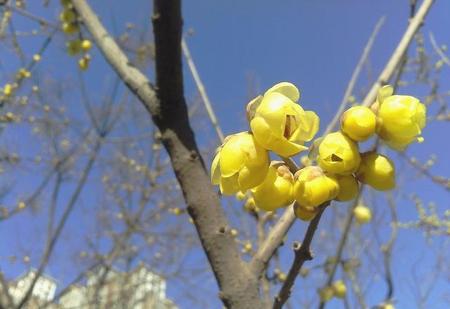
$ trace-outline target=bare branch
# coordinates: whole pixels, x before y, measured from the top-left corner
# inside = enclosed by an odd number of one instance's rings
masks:
[[[187,109],[184,98],[181,59],[181,25],[182,27],[180,1],[168,1],[158,0],[154,2],[153,22],[155,39],[156,63],[156,89],[139,70],[132,66],[126,56],[106,30],[85,0],[72,0],[74,7],[99,48],[107,60],[128,87],[140,100],[144,106],[148,110],[161,133],[161,139],[171,159],[173,169],[182,190],[190,214],[194,222],[202,244],[221,290],[220,297],[227,307],[262,307],[259,298],[257,279],[249,271],[239,255],[238,249],[233,237],[228,231],[228,222],[215,192],[211,184],[202,160],[189,123]]]
[[[201,97],[206,109],[211,122],[221,143],[224,139],[224,135],[220,127],[215,113],[204,86],[199,75],[187,44],[185,39],[183,37],[181,43],[183,52],[192,75],[196,85]]]
[[[295,257],[286,279],[279,292],[275,299],[273,306],[274,309],[280,309],[285,303],[291,294],[291,290],[293,286],[301,268],[304,262],[313,258],[310,247],[312,240],[323,213],[326,208],[329,204],[329,201],[325,204],[320,206],[320,210],[314,218],[310,223],[301,244],[297,242],[294,246]]]
[[[418,30],[422,25],[426,16],[435,0],[424,0],[416,15],[411,19],[407,28],[399,43],[396,48],[388,62],[362,103],[362,105],[367,106],[371,105],[375,101],[379,88],[389,82],[403,58],[414,36]]]

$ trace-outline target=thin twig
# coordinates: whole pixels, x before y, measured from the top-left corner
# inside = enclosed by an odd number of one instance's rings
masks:
[[[209,118],[216,132],[220,142],[223,142],[224,136],[220,126],[219,125],[218,121],[211,103],[208,96],[205,88],[198,73],[197,69],[185,39],[183,37],[181,43],[183,53],[186,59],[189,68],[201,97],[207,112]]]
[[[324,134],[325,135],[331,132],[335,127],[338,123],[341,116],[348,103],[348,99],[353,92],[355,85],[361,72],[363,67],[366,62],[373,45],[374,41],[385,21],[385,17],[384,16],[379,19],[374,28],[366,44],[359,60],[353,72],[350,80],[348,84],[341,102],[337,111],[334,117],[327,127]]]
[[[280,309],[285,303],[288,299],[291,293],[291,290],[293,286],[301,268],[304,262],[313,258],[310,247],[313,238],[318,225],[320,221],[322,215],[329,203],[325,203],[327,204],[320,206],[320,210],[314,218],[310,223],[301,244],[297,242],[294,246],[295,257],[292,264],[287,276],[286,280],[283,284],[278,294],[275,298],[273,309]]]

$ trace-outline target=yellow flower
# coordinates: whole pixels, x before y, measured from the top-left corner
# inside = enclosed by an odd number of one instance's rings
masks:
[[[334,132],[325,136],[319,146],[318,151],[318,157],[317,159],[320,166],[326,171],[334,174],[347,175],[351,174],[356,171],[360,163],[360,157],[357,144],[349,138],[340,132]]]
[[[303,144],[312,139],[317,132],[319,127],[319,118],[313,111],[305,111],[297,102],[300,96],[298,89],[292,83],[282,82],[269,89],[264,95],[257,98],[250,102],[248,108],[250,124],[251,128],[256,140],[265,148],[285,157],[289,157],[307,149]]]
[[[304,221],[309,221],[313,219],[316,215],[318,212],[318,211],[317,207],[302,206],[296,203],[294,206],[294,212],[297,218],[298,218]]]
[[[420,136],[422,131],[426,124],[426,106],[420,102],[417,98],[411,96],[393,95],[388,97],[380,104],[378,113],[379,121],[379,127],[378,134],[386,143],[390,147],[396,150],[403,150],[411,143],[415,141],[422,142],[423,138]]]
[[[377,121],[374,112],[370,108],[362,106],[354,106],[349,109],[342,115],[341,122],[341,128],[344,133],[354,141],[364,141],[371,137],[375,133],[376,129],[376,125]]]
[[[83,50],[84,51],[88,51],[92,48],[92,44],[90,40],[89,40],[86,39],[81,42],[81,47]]]
[[[321,168],[314,166],[308,166],[298,171],[295,175],[296,179],[294,185],[294,196],[300,207],[316,207],[326,202],[335,198],[339,192],[339,186],[336,180],[324,174]]]
[[[338,183],[339,185],[339,193],[336,197],[335,199],[339,201],[349,201],[353,199],[357,196],[359,191],[359,187],[358,182],[353,175],[344,175],[346,176],[339,175],[335,175],[334,177]]]
[[[326,302],[330,300],[331,300],[334,295],[334,290],[332,287],[328,286],[325,287],[319,290],[319,293],[320,299],[322,302]]]
[[[372,218],[372,214],[370,209],[367,207],[363,205],[359,205],[355,207],[353,211],[356,221],[360,224],[364,224],[370,222]]]
[[[332,287],[334,291],[334,295],[338,298],[344,298],[346,294],[347,290],[345,283],[341,280],[336,280],[332,285]]]
[[[292,203],[294,199],[292,194],[294,179],[292,174],[287,166],[283,162],[273,161],[270,166],[266,177],[260,185],[252,189],[251,191],[256,203],[257,207],[263,210],[269,211],[273,211],[277,209],[288,205]]]
[[[66,44],[66,46],[68,54],[72,56],[77,54],[80,53],[81,49],[81,41],[79,40],[71,40],[73,41],[68,41]]]
[[[90,61],[90,59],[89,55],[87,55],[83,56],[83,57],[79,59],[78,64],[80,69],[84,71],[88,69]]]
[[[395,168],[393,162],[385,156],[374,152],[367,152],[362,154],[361,155],[361,163],[359,168],[357,172],[357,176],[358,180],[362,182],[369,185],[377,190],[384,191],[393,189],[395,186]]]
[[[10,96],[12,94],[13,90],[13,86],[11,84],[7,83],[8,84],[5,84],[3,91],[4,95],[6,96]]]
[[[79,31],[79,29],[78,25],[74,23],[70,23],[64,22],[62,26],[62,28],[63,32],[67,34],[71,34],[75,33]]]
[[[267,173],[269,165],[269,157],[267,151],[257,144],[252,134],[246,132],[242,132],[230,136],[226,138],[222,146],[218,148],[216,155],[212,163],[211,170],[211,179],[213,184],[219,185],[222,193],[228,195],[235,194],[239,191],[244,191],[257,186],[263,182]]]
[[[59,17],[62,22],[67,23],[71,23],[75,21],[76,17],[76,15],[74,11],[70,9],[66,9],[61,12]]]

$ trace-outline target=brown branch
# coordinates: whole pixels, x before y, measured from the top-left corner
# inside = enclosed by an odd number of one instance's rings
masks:
[[[397,68],[401,62],[414,36],[419,29],[422,25],[426,16],[435,0],[424,0],[417,13],[413,18],[411,18],[408,26],[405,32],[396,48],[388,62],[362,103],[362,105],[366,106],[370,106],[375,100],[379,89],[389,81],[394,74]]]
[[[196,143],[189,122],[187,109],[183,93],[183,82],[181,60],[181,31],[182,25],[180,1],[172,1],[158,0],[154,1],[153,25],[155,40],[156,62],[156,87],[151,84],[145,75],[131,65],[127,57],[106,30],[85,0],[72,0],[75,9],[101,52],[132,93],[136,95],[152,117],[161,134],[161,139],[170,157],[173,169],[182,190],[188,211],[194,222],[203,247],[220,288],[220,297],[227,307],[245,308],[243,307],[262,308],[259,296],[257,278],[251,274],[239,255],[239,251],[232,235],[228,232],[228,223],[218,197],[211,184]]]
[[[289,271],[287,277],[274,301],[273,308],[276,309],[282,308],[282,307],[288,299],[291,293],[291,290],[293,286],[301,268],[304,262],[313,258],[310,247],[312,240],[322,215],[329,203],[326,204],[319,207],[321,207],[318,213],[310,223],[301,244],[297,242],[294,245],[295,258]]]

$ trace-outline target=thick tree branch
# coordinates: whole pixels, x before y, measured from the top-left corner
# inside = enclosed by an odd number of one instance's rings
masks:
[[[180,1],[155,0],[153,18],[156,54],[156,87],[137,69],[131,65],[126,56],[106,30],[85,0],[72,0],[74,7],[103,55],[127,86],[140,100],[151,115],[161,134],[163,143],[170,157],[173,169],[182,190],[189,213],[193,219],[200,239],[221,290],[220,296],[226,306],[232,308],[262,308],[259,296],[257,279],[250,272],[240,257],[237,246],[229,230],[227,219],[220,204],[219,198],[212,186],[194,138],[194,134],[190,126],[183,91],[183,82],[181,60],[181,33],[182,23]]]

